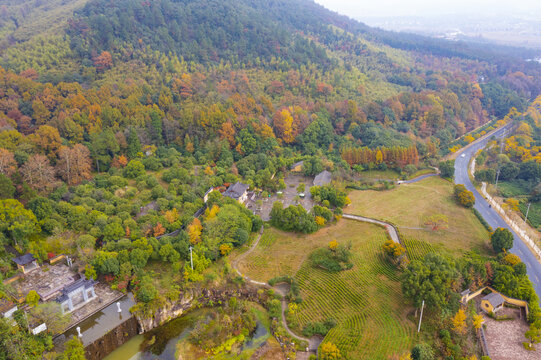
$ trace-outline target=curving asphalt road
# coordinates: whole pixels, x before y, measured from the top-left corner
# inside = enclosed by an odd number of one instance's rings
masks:
[[[528,246],[521,239],[500,216],[495,209],[489,208],[489,204],[477,190],[472,183],[468,175],[468,168],[470,160],[475,153],[486,145],[489,140],[488,138],[479,141],[463,151],[455,160],[455,184],[464,184],[467,189],[473,192],[476,200],[474,208],[478,210],[492,228],[495,229],[499,227],[506,228],[512,232],[514,236],[514,245],[511,252],[519,256],[526,265],[528,274],[538,295],[541,300],[541,265],[535,256],[530,250]],[[493,136],[501,138],[505,132],[511,125],[507,125],[494,133]]]

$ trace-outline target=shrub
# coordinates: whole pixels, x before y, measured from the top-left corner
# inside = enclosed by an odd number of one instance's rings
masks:
[[[124,169],[124,176],[127,178],[131,178],[133,179],[145,174],[145,168],[142,162],[138,160],[131,160]]]
[[[303,329],[303,335],[310,337],[317,335],[325,336],[336,324],[336,322],[332,319],[328,319],[323,322],[310,322],[305,325]]]
[[[465,207],[472,208],[475,203],[475,198],[472,192],[466,189],[464,185],[460,184],[454,186],[454,193],[455,197],[459,203],[460,204]]]
[[[271,224],[276,227],[283,230],[306,233],[312,233],[318,230],[318,226],[313,215],[309,214],[301,205],[296,206],[292,205],[287,208],[283,209],[281,202],[275,202],[270,214],[271,218]]]
[[[350,246],[345,246],[341,244],[341,245],[336,246],[334,250],[329,247],[316,249],[315,251],[310,254],[309,259],[314,267],[319,267],[332,272],[336,272],[348,269],[350,269],[353,265],[349,260],[351,254],[350,250]]]
[[[434,352],[430,345],[422,343],[421,344],[417,344],[412,350],[411,355],[412,360],[433,360],[434,358]]]
[[[454,175],[454,161],[452,160],[447,160],[449,161],[440,162],[438,165],[440,171],[441,177],[448,178],[452,178]]]
[[[498,253],[509,250],[513,247],[513,237],[512,233],[508,230],[504,228],[497,228],[491,236],[491,243],[496,253]]]
[[[481,223],[486,229],[487,231],[491,232],[493,231],[492,227],[491,227],[480,213],[480,212],[473,208],[473,212],[477,218],[478,218]]]

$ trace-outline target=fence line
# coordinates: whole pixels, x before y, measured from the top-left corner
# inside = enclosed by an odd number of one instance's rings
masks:
[[[532,251],[538,259],[541,259],[541,250],[535,242],[527,235],[526,231],[508,216],[505,211],[490,195],[486,190],[487,184],[483,181],[481,188],[481,192],[486,199],[493,208],[497,210],[506,223],[515,231],[515,233],[529,245]]]
[[[541,259],[541,250],[535,242],[527,234],[525,230],[509,217],[505,211],[486,190],[487,186],[487,182],[482,182],[481,191],[482,194],[492,207],[497,210],[506,223],[511,227],[520,238],[528,244],[531,249],[533,254],[539,259]],[[475,172],[476,160],[474,157],[470,164],[470,174],[473,176]]]

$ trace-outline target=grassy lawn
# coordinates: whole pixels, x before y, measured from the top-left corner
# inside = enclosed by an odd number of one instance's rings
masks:
[[[431,168],[426,168],[428,169],[422,169],[417,171],[410,176],[408,176],[408,179],[413,179],[420,176],[428,174],[434,174],[435,172],[435,170]]]
[[[471,211],[456,204],[453,198],[453,185],[449,182],[438,177],[431,177],[413,184],[404,184],[387,191],[352,191],[349,195],[352,202],[350,206],[344,209],[345,213],[355,214],[389,221],[397,225],[404,238],[414,240],[420,240],[429,244],[434,248],[458,253],[462,253],[469,250],[490,251],[487,231]],[[434,232],[425,229],[424,219],[433,214],[443,214],[447,216],[449,224],[449,229]]]
[[[539,230],[541,226],[541,203],[536,202],[532,202],[528,214],[528,221],[531,225]],[[519,208],[523,215],[524,216],[526,215],[528,204],[527,202],[521,202],[519,206]]]
[[[362,180],[366,181],[371,180],[398,180],[400,176],[400,174],[393,170],[384,170],[386,171],[378,170],[366,170],[368,171],[363,171],[359,174]]]
[[[413,342],[415,325],[405,318],[410,307],[405,307],[396,270],[383,258],[382,245],[387,239],[385,231],[381,228],[374,225],[344,219],[311,235],[299,235],[281,232],[274,229],[266,229],[259,245],[241,264],[241,270],[251,278],[260,281],[265,281],[278,275],[288,274],[296,277],[301,291],[302,301],[290,325],[294,331],[301,333],[303,327],[308,323],[333,318],[337,324],[327,335],[324,341],[329,341],[337,345],[343,354],[355,359],[388,359],[391,355],[404,352],[410,348]],[[320,268],[315,268],[307,261],[307,256],[316,248],[326,246],[333,238],[342,244],[351,241],[353,269],[332,273]]]

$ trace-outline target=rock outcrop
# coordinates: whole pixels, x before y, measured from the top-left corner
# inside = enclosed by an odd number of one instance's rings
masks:
[[[200,306],[214,306],[227,301],[232,297],[236,297],[240,299],[256,302],[264,303],[266,299],[266,295],[258,293],[257,288],[249,287],[238,289],[201,289],[195,292],[185,292],[182,298],[173,303],[166,303],[154,313],[151,317],[145,318],[137,314],[136,315],[139,326],[139,333],[141,334],[149,331],[181,316],[195,305]]]

